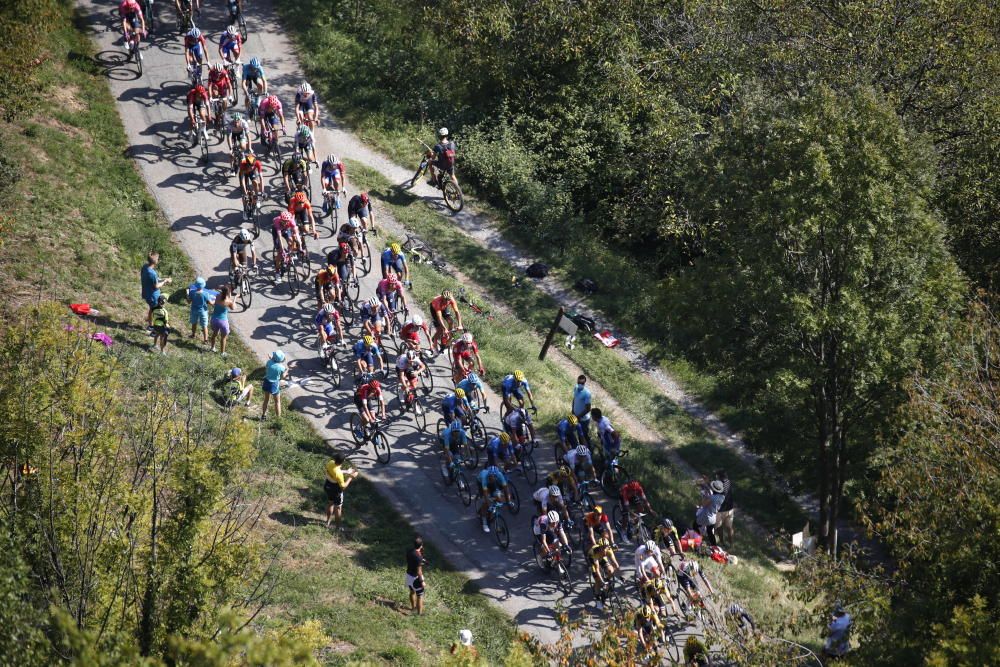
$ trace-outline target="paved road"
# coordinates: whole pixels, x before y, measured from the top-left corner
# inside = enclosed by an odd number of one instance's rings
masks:
[[[201,164],[181,135],[186,117],[183,96],[186,90],[181,43],[165,3],[158,3],[164,22],[144,52],[144,75],[138,76],[133,66],[125,64],[118,35],[107,3],[80,0],[80,9],[97,45],[97,60],[105,66],[131,146],[131,153],[172,227],[174,235],[212,287],[224,283],[228,262],[228,239],[242,221],[239,191],[229,171],[224,145],[215,144],[208,164]],[[501,552],[491,537],[483,534],[474,513],[460,504],[454,491],[441,483],[433,441],[415,429],[408,417],[389,425],[393,451],[391,466],[379,466],[366,451],[352,457],[417,530],[426,536],[491,599],[515,619],[519,626],[547,643],[557,638],[554,610],[557,602],[595,611],[581,565],[574,564],[577,588],[567,599],[534,565],[529,534],[531,488],[523,478],[514,478],[524,505],[518,516],[507,516],[512,535],[510,550]],[[316,355],[311,319],[316,303],[308,295],[292,298],[286,287],[258,280],[251,309],[231,315],[235,331],[263,361],[278,346],[291,358],[293,377],[326,377]],[[269,3],[255,1],[244,61],[254,54],[264,56],[270,87],[284,101],[287,115],[300,71],[287,40],[280,32]],[[353,409],[347,379],[339,389],[326,379],[292,392],[294,409],[306,416],[332,448],[353,448],[346,424]],[[373,164],[401,181],[411,175],[362,145],[327,117],[317,135],[319,156],[332,152]],[[225,26],[222,8],[213,3],[199,24],[212,41]],[[330,225],[326,224],[312,247],[315,263],[332,243]],[[374,294],[376,270],[363,281],[362,296]],[[439,389],[447,384],[447,370],[439,363],[434,368]],[[420,183],[414,192],[439,202],[432,189]],[[538,457],[543,472],[550,463],[544,447]],[[497,427],[496,412],[487,416],[487,427]],[[266,173],[269,183],[277,184],[272,165]],[[270,259],[269,241],[257,245]],[[496,407],[500,400],[490,393],[488,402]],[[278,203],[271,201],[266,209],[276,211]]]

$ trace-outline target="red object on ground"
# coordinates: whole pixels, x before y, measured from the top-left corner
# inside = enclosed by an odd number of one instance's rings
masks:
[[[599,332],[594,332],[594,337],[600,341],[604,345],[609,348],[613,348],[619,345],[620,341],[616,338],[610,330],[604,330]]]
[[[70,304],[70,309],[75,313],[82,316],[90,314],[92,310],[89,304],[81,303]]]

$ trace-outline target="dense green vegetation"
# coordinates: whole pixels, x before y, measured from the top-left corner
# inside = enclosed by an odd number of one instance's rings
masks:
[[[437,126],[448,125],[458,137],[463,178],[491,204],[508,236],[573,278],[588,274],[604,287],[594,303],[645,338],[660,358],[681,357],[715,379],[716,399],[737,407],[749,442],[818,495],[822,504],[820,536],[832,548],[837,515],[850,508],[877,530],[905,575],[867,588],[846,586],[834,573],[817,579],[859,596],[878,591],[858,636],[886,662],[976,663],[997,646],[988,636],[976,654],[966,641],[998,615],[999,575],[986,559],[971,577],[940,549],[916,550],[943,530],[954,508],[940,499],[918,505],[941,531],[921,533],[919,516],[895,510],[912,500],[900,485],[886,482],[914,449],[941,458],[934,446],[958,435],[961,410],[926,433],[928,407],[910,387],[917,376],[926,387],[952,376],[967,283],[992,290],[1000,273],[1000,210],[996,183],[1000,57],[996,48],[997,7],[969,1],[892,3],[723,0],[617,3],[534,1],[435,3],[375,0],[336,6],[310,0],[278,3],[301,39],[303,63],[331,109],[404,164]],[[976,551],[991,553],[997,523],[989,518],[981,530],[962,533]],[[968,476],[940,463],[923,469],[925,486],[942,474],[957,483]],[[978,318],[979,341],[995,323]],[[977,473],[997,478],[992,463]],[[995,417],[996,404],[980,408]]]
[[[262,426],[220,409],[220,379],[231,364],[248,369],[255,384],[261,377],[255,357],[234,338],[225,361],[184,340],[172,339],[166,357],[149,354],[136,271],[150,248],[160,249],[163,272],[183,286],[195,275],[126,153],[127,142],[102,70],[92,61],[92,46],[73,26],[70,2],[42,1],[0,8],[0,38],[15,29],[32,36],[24,52],[2,54],[38,63],[10,79],[2,67],[3,103],[19,101],[13,121],[0,128],[0,276],[0,467],[0,665],[281,664],[440,664],[459,627],[472,627],[484,658],[495,664],[509,654],[514,627],[431,547],[427,614],[412,618],[400,582],[400,562],[414,532],[365,479],[349,490],[345,533],[337,537],[323,527],[322,467],[332,450],[295,412]],[[100,319],[82,320],[64,306],[85,300],[101,310]],[[170,299],[171,323],[183,330],[188,315],[181,299]],[[116,343],[109,349],[85,336],[95,331],[109,332]],[[24,98],[7,96],[15,85]]]

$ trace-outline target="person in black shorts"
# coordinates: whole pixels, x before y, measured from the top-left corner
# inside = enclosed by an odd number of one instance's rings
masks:
[[[332,518],[336,520],[337,527],[340,528],[344,495],[344,491],[359,474],[357,470],[344,471],[343,466],[345,459],[344,454],[338,453],[325,465],[325,478],[324,489],[328,500],[326,525],[329,529]]]
[[[423,613],[423,597],[426,587],[424,580],[422,568],[426,563],[423,553],[423,541],[421,536],[417,535],[414,541],[414,547],[406,552],[406,584],[409,591],[409,597],[412,611],[419,615]]]

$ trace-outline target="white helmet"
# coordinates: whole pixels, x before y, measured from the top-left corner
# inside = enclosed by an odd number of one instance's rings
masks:
[[[326,303],[323,307],[324,312],[328,314],[332,314],[335,310],[335,306],[331,303]]]
[[[406,351],[405,355],[408,360],[413,361],[417,359],[417,352],[411,349]]]
[[[468,344],[469,342],[470,344],[473,340],[473,334],[469,332],[465,332],[462,337],[462,341]]]
[[[334,165],[338,164],[338,161],[335,155],[331,153],[327,156],[326,160],[329,164]]]
[[[379,301],[377,297],[371,297],[368,301],[368,305],[372,307],[376,307],[379,305]]]
[[[231,36],[235,36],[237,34],[237,30],[236,26],[232,25],[229,25],[226,30],[227,34]]]
[[[586,445],[581,444],[577,446],[575,451],[578,456],[583,457],[589,455],[589,450]]]
[[[299,86],[298,91],[299,93],[305,95],[309,95],[313,93],[313,88],[308,82],[304,82]]]
[[[412,318],[412,321],[415,326],[419,327],[423,326],[423,318],[419,315],[414,314]]]
[[[245,228],[241,228],[237,236],[239,240],[246,242],[252,240],[252,236],[250,232]]]
[[[441,127],[438,131],[438,135],[441,137],[446,137],[449,135],[449,131],[447,127]]]
[[[558,523],[559,519],[559,514],[554,511],[549,511],[546,516],[547,519],[550,524]]]
[[[657,547],[655,542],[652,540],[648,540],[644,545],[647,551],[651,552],[655,551]]]
[[[560,488],[556,485],[548,486],[549,495],[556,498],[561,498],[561,492]]]

